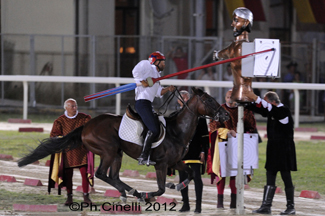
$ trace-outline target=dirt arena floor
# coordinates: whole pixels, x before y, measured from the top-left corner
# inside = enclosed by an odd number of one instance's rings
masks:
[[[0,175],[7,175],[14,176],[18,182],[12,183],[0,182],[0,191],[5,190],[13,191],[23,193],[32,193],[47,194],[47,189],[48,167],[43,165],[29,165],[23,168],[18,168],[16,162],[12,161],[0,161]],[[201,215],[237,215],[235,210],[229,210],[230,196],[230,188],[225,188],[225,202],[224,200],[225,209],[216,209],[217,199],[217,188],[213,185],[204,185],[203,192],[202,212]],[[176,211],[163,210],[157,211],[144,211],[149,205],[142,204],[142,215],[194,215],[195,203],[195,193],[193,183],[189,184],[189,189],[191,212],[181,213],[178,212],[182,205],[180,192],[171,189],[167,189],[163,197],[170,198],[175,198],[178,203],[175,207]],[[315,199],[299,198],[300,193],[296,191],[295,199],[297,215],[314,216],[325,215],[325,198]],[[251,188],[244,191],[244,197],[245,215],[253,215],[252,210],[256,209],[260,206],[263,193],[262,188]],[[155,180],[145,179],[143,175],[137,178],[121,177],[121,179],[139,191],[143,191],[148,192],[157,190],[157,185]],[[52,213],[35,213],[0,211],[0,215],[81,215],[105,215],[105,214],[91,211],[83,212],[76,211]],[[272,210],[272,215],[278,215],[285,209],[286,201],[284,193],[275,194]],[[107,189],[115,189],[102,181],[95,178],[95,191],[97,196],[101,196],[105,199],[104,194]],[[36,187],[23,185],[25,178],[39,179],[44,185]],[[74,183],[74,189],[81,184],[80,173],[76,169],[73,181]],[[137,202],[133,197],[128,197],[128,203]],[[73,196],[81,198],[82,194],[76,191]],[[93,199],[96,204],[102,202],[103,199],[99,200]],[[58,203],[58,208],[64,208],[62,203]],[[61,192],[65,197],[65,190]],[[173,179],[169,179],[168,182],[173,182]],[[55,189],[52,194],[56,194]]]

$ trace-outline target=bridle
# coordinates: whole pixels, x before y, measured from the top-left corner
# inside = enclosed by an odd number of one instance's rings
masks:
[[[182,96],[179,92],[177,88],[176,91],[177,91],[179,96],[176,96],[190,112],[194,115],[196,114],[190,109],[190,108],[184,100]],[[213,118],[209,116],[202,116],[202,118],[208,119],[212,119],[218,121],[219,121],[220,116],[219,115],[219,111],[221,107],[220,104],[219,106],[215,112],[215,116]],[[203,100],[203,97],[208,97],[210,96],[206,93],[205,92],[202,96],[197,95],[198,97],[204,105],[205,112],[207,113],[207,109],[208,105],[209,107],[211,106],[207,104],[205,100]]]
[[[219,115],[219,111],[221,107],[221,105],[219,105],[219,106],[215,112],[215,116],[213,117],[208,116],[204,116],[205,119],[212,119],[216,121],[219,121],[220,116]],[[209,105],[207,104],[205,100],[202,99],[203,96],[209,96],[207,95],[209,94],[205,93],[201,96],[199,96],[199,98],[205,106],[204,107],[206,114],[207,112],[207,110],[206,110]]]
[[[190,108],[184,100],[184,99],[178,89],[176,88],[168,97],[164,103],[157,109],[159,110],[164,106],[166,105],[165,111],[162,113],[163,112],[158,112],[159,115],[163,115],[166,113],[168,105],[170,104],[172,99],[175,97],[180,100],[187,109],[194,115],[196,114],[190,109]],[[219,106],[215,112],[215,116],[213,117],[203,115],[202,118],[208,119],[212,119],[216,121],[219,121],[220,116],[219,115],[219,111],[221,107],[221,105],[219,105]],[[197,95],[198,97],[202,102],[205,106],[204,107],[206,114],[207,112],[207,110],[206,110],[208,106],[210,107],[210,105],[207,104],[205,100],[201,99],[204,97],[208,97],[210,96],[206,93],[205,92],[202,96]],[[178,95],[177,97],[176,95],[176,91]]]

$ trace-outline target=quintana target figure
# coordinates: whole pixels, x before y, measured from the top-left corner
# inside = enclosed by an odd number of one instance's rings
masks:
[[[248,34],[249,34],[253,25],[253,16],[252,12],[248,9],[244,7],[240,7],[235,9],[233,13],[232,21],[231,25],[233,28],[233,35],[235,39],[229,46],[219,51],[214,51],[213,56],[213,60],[226,59],[237,57],[242,55],[242,43],[249,42]],[[245,95],[249,92],[253,91],[251,86],[252,86],[252,77],[243,77],[241,71],[241,67],[242,63],[241,60],[237,60],[230,63],[233,77],[233,89],[231,97],[231,101],[242,102],[251,102],[251,100]]]

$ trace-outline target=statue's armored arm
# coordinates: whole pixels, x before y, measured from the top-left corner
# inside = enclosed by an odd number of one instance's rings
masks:
[[[227,47],[223,49],[218,51],[216,49],[213,53],[213,60],[216,61],[224,59],[226,59],[230,58],[229,53],[229,47]]]

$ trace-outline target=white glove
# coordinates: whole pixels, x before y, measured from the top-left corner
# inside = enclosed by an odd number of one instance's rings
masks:
[[[219,60],[218,55],[218,51],[216,50],[214,50],[213,55],[213,59],[214,61],[218,61]]]

